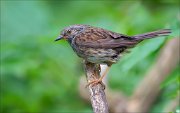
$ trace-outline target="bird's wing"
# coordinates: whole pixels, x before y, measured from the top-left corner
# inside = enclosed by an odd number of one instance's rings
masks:
[[[94,28],[90,27],[92,28],[87,28],[81,33],[75,37],[75,43],[79,46],[89,47],[96,48],[112,48],[125,47],[129,48],[132,47],[137,44],[137,41],[134,41],[133,38],[125,35],[113,32],[99,28]]]

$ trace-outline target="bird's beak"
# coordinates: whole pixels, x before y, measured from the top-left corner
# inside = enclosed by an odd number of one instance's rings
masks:
[[[58,37],[58,38],[54,40],[56,41],[60,40],[64,37],[61,35],[59,36]]]

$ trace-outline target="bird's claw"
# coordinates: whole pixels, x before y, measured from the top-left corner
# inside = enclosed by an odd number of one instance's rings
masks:
[[[101,81],[103,80],[101,80],[97,79],[99,80],[94,80],[89,82],[86,86],[86,88],[91,85],[92,86],[93,86],[99,83],[103,86],[103,89],[105,89],[105,84]]]

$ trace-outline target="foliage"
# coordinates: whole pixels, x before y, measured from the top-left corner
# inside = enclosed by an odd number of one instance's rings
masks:
[[[53,112],[57,111],[62,112],[71,112],[76,111],[87,112],[91,112],[91,106],[84,102],[80,97],[78,93],[78,82],[80,75],[83,75],[82,62],[80,58],[78,58],[68,44],[64,41],[54,43],[54,39],[59,35],[59,31],[64,27],[73,24],[88,24],[105,28],[114,31],[132,35],[163,28],[172,28],[173,32],[172,36],[148,40],[143,42],[122,58],[123,59],[111,68],[109,79],[112,88],[122,90],[128,95],[131,95],[135,87],[140,81],[153,63],[161,48],[169,38],[179,36],[180,23],[178,19],[180,16],[178,1],[174,0],[171,2],[162,2],[165,0],[160,0],[151,2],[131,1],[59,1],[48,1],[1,1],[1,59],[0,57],[1,65],[1,107],[4,113],[23,112]],[[153,107],[152,111],[161,111],[165,104],[175,96],[169,96],[169,90],[174,93],[170,95],[176,95],[178,88],[179,81],[178,79],[180,74],[178,68],[178,67],[166,81],[161,85],[164,90],[163,95],[157,103]]]

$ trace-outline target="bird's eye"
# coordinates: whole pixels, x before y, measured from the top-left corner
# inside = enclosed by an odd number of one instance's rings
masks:
[[[66,32],[70,34],[71,32],[71,30],[69,30]]]

